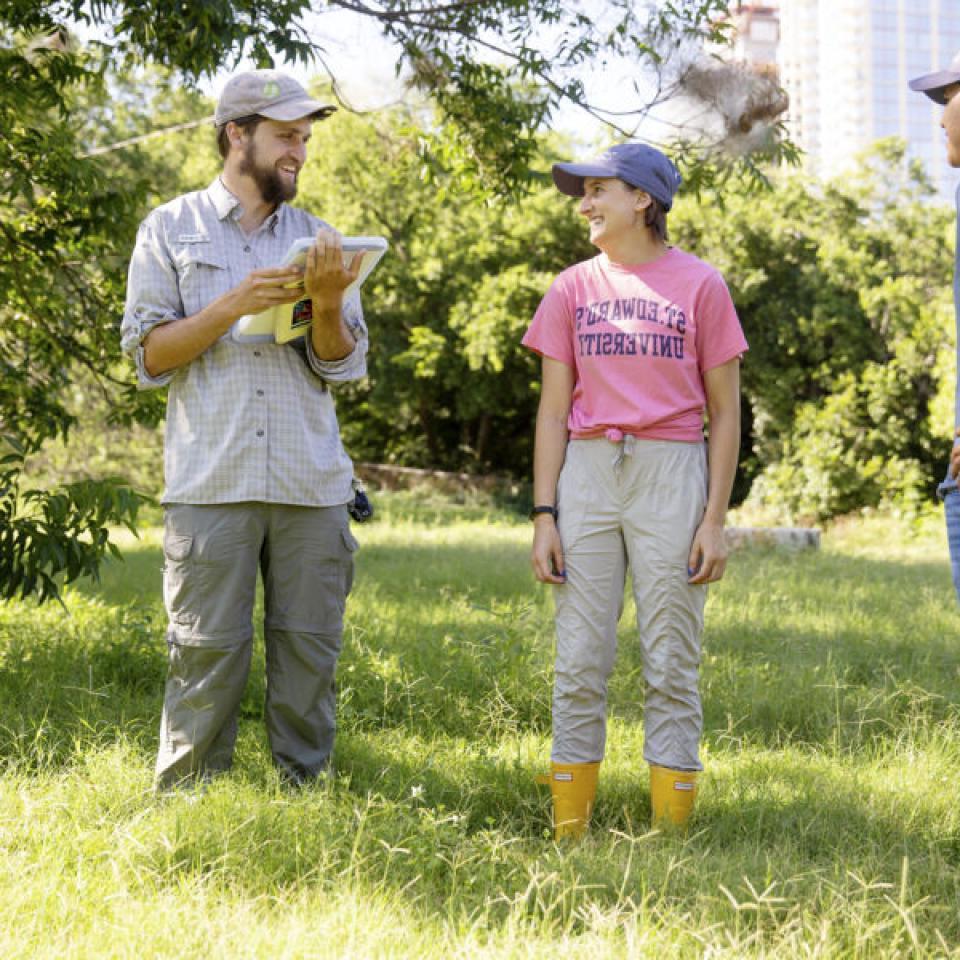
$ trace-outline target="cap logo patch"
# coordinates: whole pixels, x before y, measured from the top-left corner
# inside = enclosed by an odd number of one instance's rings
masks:
[[[278,96],[280,93],[280,89],[279,84],[274,81],[268,81],[264,84],[263,91],[263,96],[272,98]]]

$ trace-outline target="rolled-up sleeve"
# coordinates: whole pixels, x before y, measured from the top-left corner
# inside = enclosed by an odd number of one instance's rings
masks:
[[[364,318],[359,292],[357,291],[349,296],[344,302],[342,310],[345,323],[355,341],[354,349],[347,356],[337,360],[322,360],[315,355],[310,335],[305,338],[307,361],[312,371],[329,383],[346,382],[362,378],[367,373],[366,360],[368,345],[368,333]]]
[[[135,363],[140,389],[148,389],[166,386],[176,374],[175,370],[153,377],[145,369],[143,341],[155,326],[178,319],[184,315],[176,271],[166,249],[162,228],[153,214],[140,225],[128,273],[127,294],[121,328],[121,348]]]

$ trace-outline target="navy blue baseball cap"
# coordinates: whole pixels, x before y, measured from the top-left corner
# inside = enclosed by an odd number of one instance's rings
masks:
[[[921,76],[910,81],[909,86],[911,90],[924,93],[935,102],[942,105],[946,103],[944,93],[945,89],[953,84],[960,83],[960,51],[954,57],[946,69]]]
[[[560,191],[571,196],[584,196],[584,178],[619,178],[631,186],[643,190],[659,202],[666,212],[671,209],[673,199],[682,179],[673,162],[662,152],[651,146],[639,143],[626,143],[612,146],[597,157],[582,163],[557,163],[552,166],[553,180]]]

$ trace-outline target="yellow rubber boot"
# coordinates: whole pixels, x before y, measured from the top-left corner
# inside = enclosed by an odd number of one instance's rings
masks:
[[[678,826],[686,825],[694,807],[697,773],[692,771],[680,771],[650,764],[652,816],[653,826],[669,823]]]
[[[578,838],[584,835],[592,813],[596,791],[600,762],[572,764],[551,763],[550,787],[553,800],[555,839],[566,837]]]

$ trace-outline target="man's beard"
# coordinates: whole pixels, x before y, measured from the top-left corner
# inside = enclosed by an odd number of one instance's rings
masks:
[[[239,172],[252,178],[260,191],[264,203],[273,206],[277,206],[281,203],[290,201],[296,196],[297,190],[296,181],[290,182],[283,179],[275,167],[260,166],[257,160],[256,146],[251,140],[245,145],[241,161]]]

